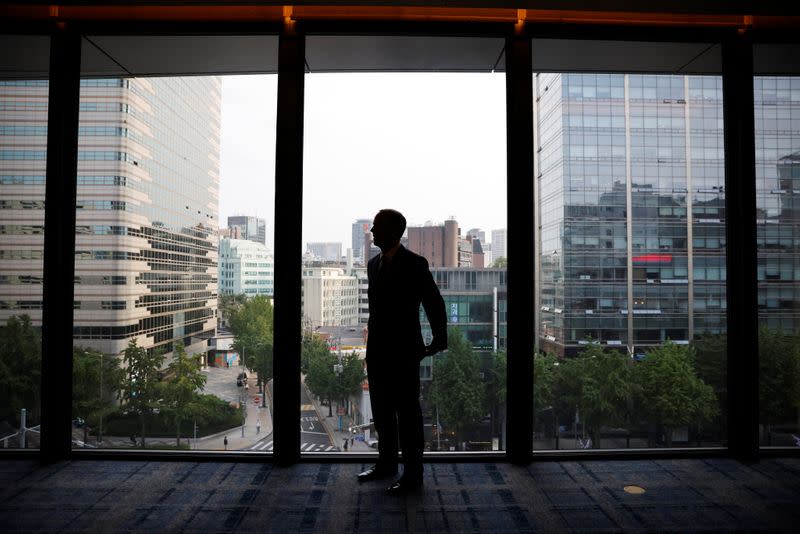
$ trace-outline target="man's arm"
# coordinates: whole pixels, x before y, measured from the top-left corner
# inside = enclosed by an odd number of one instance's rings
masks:
[[[421,263],[422,304],[431,327],[433,338],[431,344],[426,347],[426,355],[432,355],[447,348],[447,321],[444,301],[429,269],[427,260],[423,259]]]

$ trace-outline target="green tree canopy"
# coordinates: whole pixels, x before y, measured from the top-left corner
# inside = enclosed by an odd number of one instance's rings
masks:
[[[126,373],[122,381],[123,401],[129,410],[138,416],[140,424],[141,447],[145,449],[146,427],[147,418],[162,407],[161,401],[162,389],[160,371],[165,358],[164,354],[157,350],[148,351],[138,345],[135,338],[130,340],[128,346],[123,353],[123,362]]]
[[[318,336],[312,335],[308,343],[303,348],[306,352],[305,357],[307,361],[307,370],[305,378],[305,383],[311,392],[321,399],[328,401],[329,409],[329,416],[332,416],[332,400],[338,397],[340,392],[334,368],[338,363],[338,357],[331,352],[325,340]]]
[[[650,348],[644,359],[634,366],[634,380],[637,386],[638,398],[637,415],[646,418],[649,422],[663,425],[666,430],[667,446],[671,445],[672,430],[679,427],[694,424],[702,424],[712,419],[719,411],[718,401],[711,386],[707,385],[698,377],[693,364],[695,358],[693,349],[686,345],[677,345],[669,341],[659,346]]]
[[[491,268],[507,268],[507,258],[505,257],[500,257],[495,260],[491,263]]]
[[[577,411],[596,447],[600,446],[600,431],[603,426],[623,424],[627,421],[628,407],[633,392],[631,385],[629,360],[627,356],[615,351],[606,351],[599,344],[591,341],[576,357],[562,359],[559,363],[553,384],[553,397],[561,414],[571,414]]]
[[[330,352],[329,348],[325,340],[317,334],[309,334],[303,336],[301,350],[301,372],[305,374],[309,373],[309,367],[312,360],[324,357]]]
[[[485,403],[485,390],[482,384],[480,359],[458,328],[452,326],[448,331],[448,349],[435,355],[432,376],[432,384],[429,396],[430,406],[439,412],[439,418],[445,426],[455,432],[458,442],[462,441],[466,431],[483,419]]]
[[[5,325],[0,328],[0,417],[15,426],[19,425],[19,418],[22,407],[27,409],[28,426],[39,421],[41,396],[41,334],[38,328],[33,327],[29,315],[11,316]]]
[[[759,330],[759,394],[760,421],[768,427],[777,424],[796,423],[800,404],[800,336],[782,333],[782,331],[763,326]]]
[[[553,390],[555,379],[556,365],[557,361],[554,355],[537,353],[534,354],[533,369],[533,396],[534,418],[540,410],[553,405]]]
[[[266,385],[272,377],[273,369],[273,307],[270,299],[263,295],[259,295],[249,299],[232,311],[230,321],[231,330],[234,335],[234,348],[242,355],[245,367],[256,374],[260,385]],[[265,406],[266,395],[262,395],[262,406]]]
[[[119,397],[125,373],[120,367],[120,359],[117,355],[105,354],[94,349],[79,347],[73,347],[73,379],[72,412],[73,418],[83,417],[89,425],[102,429],[102,420],[117,409],[114,403],[114,399]]]
[[[200,392],[206,383],[206,376],[201,369],[200,355],[187,355],[183,343],[178,342],[174,344],[173,358],[167,369],[168,377],[165,388],[165,405],[171,416],[175,425],[176,433],[176,444],[180,448],[181,428],[181,422],[203,415],[204,405],[201,401]]]

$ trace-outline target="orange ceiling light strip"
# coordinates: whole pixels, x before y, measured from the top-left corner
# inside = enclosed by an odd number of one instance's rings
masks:
[[[312,6],[294,6],[293,12],[296,20],[314,20],[357,21],[362,20],[385,21],[455,21],[478,22],[516,22],[518,9],[488,8],[444,8],[422,7],[386,7],[340,6],[334,7]]]
[[[655,13],[494,8],[355,6],[276,5],[272,6],[237,5],[173,6],[157,5],[153,6],[131,5],[82,6],[53,4],[32,6],[21,3],[0,5],[0,16],[6,19],[122,21],[224,21],[277,22],[312,20],[317,21],[423,21],[507,23],[518,25],[531,24],[563,23],[579,25],[611,25],[689,27],[800,27],[800,17],[666,13]]]
[[[746,25],[746,17],[742,15],[707,15],[672,13],[650,13],[628,12],[546,10],[537,10],[527,9],[524,22],[531,23],[562,23],[590,25],[602,24],[607,25],[658,26],[727,27],[740,27]]]

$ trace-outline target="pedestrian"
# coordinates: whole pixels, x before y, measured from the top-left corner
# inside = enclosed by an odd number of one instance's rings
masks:
[[[379,457],[376,464],[358,475],[359,482],[380,479],[394,475],[397,471],[399,455],[398,444],[403,453],[404,470],[402,476],[386,489],[389,494],[401,494],[420,487],[423,482],[423,467],[424,431],[419,396],[420,391],[419,364],[422,359],[447,348],[447,320],[444,302],[425,258],[399,244],[406,227],[406,218],[396,210],[384,209],[375,216],[371,230],[375,244],[380,248],[381,254],[370,259],[367,268],[369,315],[366,359],[371,402],[375,427],[379,435],[378,446]],[[426,346],[421,333],[419,307],[424,308],[433,336],[431,344]]]
[[[261,422],[259,418],[256,425],[257,433],[258,435],[260,432],[261,426]]]
[[[228,439],[226,435],[224,438],[224,450],[227,450],[228,443]]]
[[[348,439],[346,438],[345,437],[343,447],[345,452],[349,451],[348,450]]]

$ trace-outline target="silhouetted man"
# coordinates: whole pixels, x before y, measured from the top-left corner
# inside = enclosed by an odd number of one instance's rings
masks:
[[[444,302],[429,270],[427,260],[399,244],[406,227],[406,219],[396,210],[383,209],[375,216],[372,229],[374,242],[382,251],[368,262],[368,279],[369,315],[366,359],[373,417],[379,440],[378,444],[379,460],[374,466],[357,476],[360,482],[396,475],[398,463],[398,442],[403,454],[404,474],[387,489],[390,494],[399,494],[422,485],[423,468],[422,463],[424,441],[422,416],[419,401],[419,362],[423,357],[447,348],[446,317]],[[419,308],[421,303],[432,329],[433,339],[429,346],[425,346],[421,333]]]

